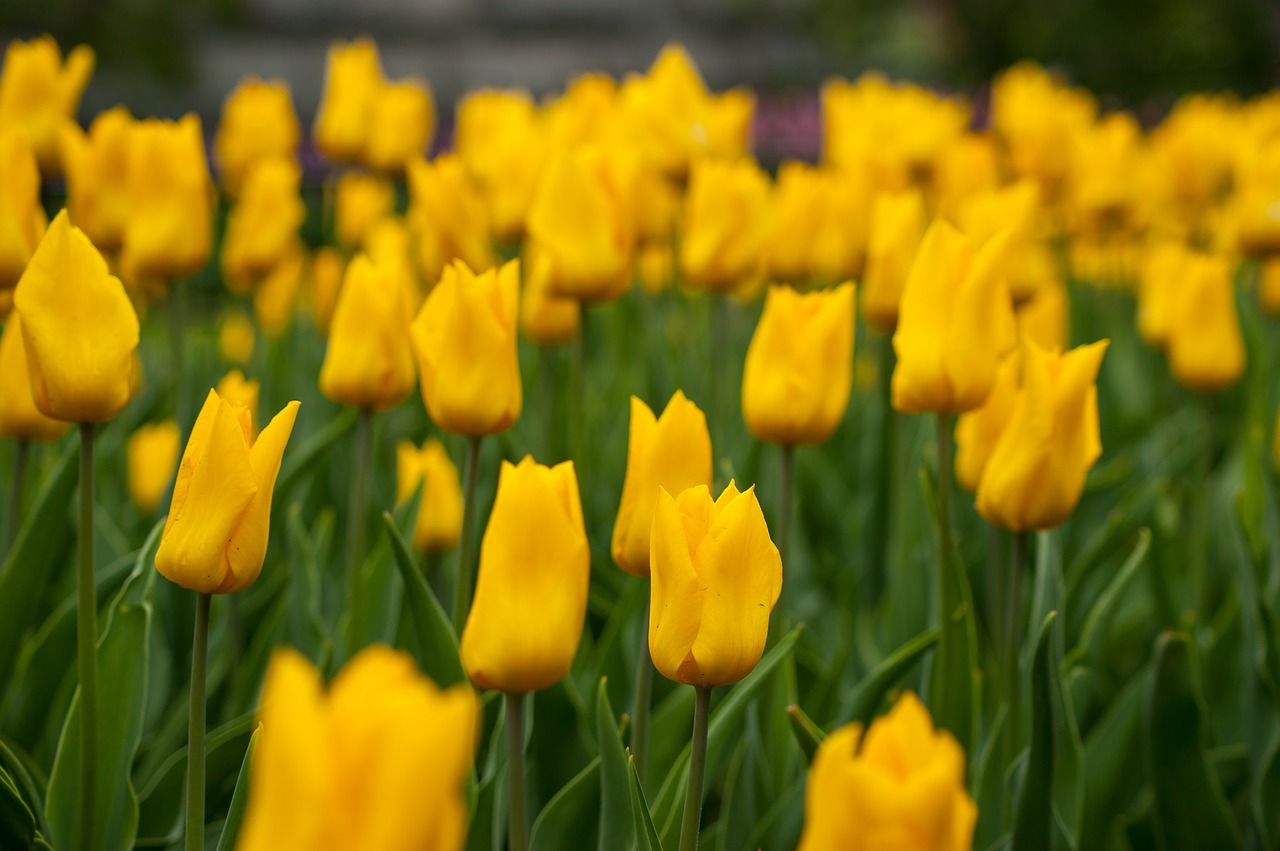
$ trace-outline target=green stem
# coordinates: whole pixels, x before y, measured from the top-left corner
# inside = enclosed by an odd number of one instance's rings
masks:
[[[528,829],[525,777],[523,706],[525,694],[521,693],[505,693],[506,721],[506,733],[508,753],[508,771],[509,818],[508,833],[510,851],[528,851]]]
[[[197,592],[192,658],[191,682],[190,689],[185,851],[204,851],[206,698],[206,674],[208,630],[211,594]]]
[[[94,473],[93,456],[94,424],[84,422],[80,427],[80,471],[78,607],[77,626],[78,660],[80,687],[80,763],[79,813],[76,847],[84,851],[93,851],[97,838],[96,822],[97,736],[97,621],[94,558]]]
[[[940,636],[937,654],[937,664],[944,670],[948,670],[955,661],[957,650],[952,644],[953,631],[947,628],[948,621],[953,616],[958,604],[958,590],[948,567],[953,541],[951,529],[952,476],[951,414],[937,413],[936,432],[938,463],[937,494],[938,504],[938,571]],[[948,701],[939,696],[940,705],[949,706]],[[938,682],[947,682],[945,677]]]
[[[725,434],[725,422],[724,407],[721,400],[722,384],[720,373],[727,361],[725,349],[728,335],[727,297],[714,293],[710,295],[708,378],[708,389],[707,404],[713,447],[722,447]]]
[[[711,687],[695,687],[696,699],[688,779],[678,851],[695,851],[698,847],[704,779],[711,691]]]
[[[4,563],[17,537],[21,516],[21,508],[26,468],[30,445],[28,440],[21,439],[16,443],[13,466],[11,472],[9,495],[5,514],[3,542],[0,546],[0,567]]]
[[[473,557],[475,530],[476,494],[481,436],[469,436],[465,470],[464,493],[464,506],[457,575],[454,586],[453,621],[456,630],[460,633],[465,622],[471,599],[471,565]]]
[[[173,374],[175,415],[179,428],[180,437],[185,438],[189,433],[189,393],[187,392],[185,370],[185,327],[183,303],[183,287],[175,283],[170,289],[168,298],[170,311],[170,324],[171,366]]]
[[[648,726],[651,704],[653,669],[648,639],[650,619],[649,603],[646,599],[644,611],[640,649],[634,688],[634,700],[631,739],[630,743],[637,773],[642,785],[645,778],[648,736]]]
[[[1027,532],[1014,532],[1011,556],[1008,563],[1008,573],[1004,596],[1005,619],[1002,639],[1003,645],[1004,675],[1008,713],[1006,729],[1010,748],[1006,753],[1006,764],[1010,763],[1020,747],[1021,691],[1019,676],[1019,650],[1021,642],[1021,579],[1025,568],[1028,538]]]
[[[365,408],[359,411],[356,426],[352,481],[349,497],[347,543],[348,604],[351,618],[350,633],[352,646],[348,649],[354,653],[361,638],[362,589],[361,568],[365,554],[365,537],[368,510],[367,487],[367,476],[372,444],[372,410]]]
[[[586,421],[586,393],[585,386],[586,362],[588,355],[588,331],[590,308],[584,303],[579,310],[581,315],[578,335],[575,341],[571,377],[572,411],[572,458],[580,476],[584,460]]]
[[[777,545],[785,568],[788,563],[790,538],[791,517],[793,513],[793,477],[794,445],[785,444],[780,447],[780,483],[779,488]]]
[[[557,388],[554,376],[554,362],[555,352],[551,346],[539,346],[538,380],[541,388],[542,403],[543,449],[546,462],[550,463],[557,455],[555,420],[556,401],[555,397]]]

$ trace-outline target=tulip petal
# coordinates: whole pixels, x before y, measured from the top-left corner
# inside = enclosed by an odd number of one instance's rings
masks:
[[[713,508],[708,488],[701,486],[681,493],[680,504],[663,488],[656,499],[651,545],[654,563],[662,563],[664,569],[651,572],[651,591],[649,639],[651,657],[656,668],[668,678],[685,683],[700,684],[702,677],[692,659],[692,649],[701,624],[703,589],[695,569],[686,532],[687,526],[700,524],[686,520],[685,512],[699,512],[709,515]]]

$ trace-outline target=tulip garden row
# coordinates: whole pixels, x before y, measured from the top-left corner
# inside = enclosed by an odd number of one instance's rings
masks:
[[[765,169],[752,158],[753,95],[711,92],[678,46],[622,81],[591,73],[539,102],[520,90],[471,92],[457,106],[455,136],[434,159],[435,105],[425,82],[386,79],[371,40],[333,45],[311,138],[333,169],[312,187],[299,164],[302,129],[286,83],[248,78],[227,99],[207,158],[200,120],[135,119],[123,105],[76,124],[94,53],[41,39],[9,45],[0,75],[0,465],[6,488],[0,544],[0,848],[82,851],[553,849],[1256,849],[1280,847],[1280,511],[1271,469],[1280,304],[1280,97],[1187,96],[1151,129],[1032,64],[1017,65],[992,82],[989,126],[977,124],[966,100],[872,75],[823,86],[823,160]]]

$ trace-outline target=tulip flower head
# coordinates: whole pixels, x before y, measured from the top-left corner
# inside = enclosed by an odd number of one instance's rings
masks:
[[[238,310],[226,314],[219,322],[218,345],[220,355],[226,362],[242,366],[247,364],[252,355],[255,344],[255,330],[252,322],[246,314]]]
[[[890,333],[897,324],[900,304],[908,275],[924,234],[926,222],[923,196],[916,189],[898,193],[879,194],[871,207],[866,269],[862,284],[861,298],[863,315],[870,326],[883,333]]]
[[[526,218],[538,185],[545,157],[545,129],[536,112],[532,98],[527,91],[482,89],[466,94],[457,105],[454,149],[475,179],[485,200],[490,221],[496,236],[503,241],[517,240],[524,231]]]
[[[428,148],[434,135],[436,123],[435,104],[431,89],[426,82],[415,78],[406,78],[401,80],[386,82],[376,88],[370,111],[362,155],[362,161],[371,168],[388,173],[399,174]]]
[[[243,408],[248,411],[250,426],[250,436],[256,439],[257,431],[260,386],[258,381],[247,379],[240,370],[236,369],[227,373],[216,385],[215,390],[219,396],[237,409]]]
[[[57,133],[60,127],[74,120],[83,91],[95,66],[95,52],[86,45],[77,46],[68,53],[64,62],[58,43],[50,36],[46,35],[26,42],[15,40],[9,43],[0,72],[0,128],[23,127],[38,157],[41,172],[47,176],[56,176],[60,171]]]
[[[129,166],[133,128],[138,124],[125,107],[118,106],[99,114],[91,123],[87,134],[76,124],[69,122],[60,127],[59,139],[68,195],[68,206],[77,225],[82,228],[96,246],[104,252],[115,252],[120,248],[129,218]]]
[[[307,250],[300,240],[293,243],[260,281],[253,292],[253,307],[258,326],[267,338],[277,339],[286,333],[292,321],[307,269],[308,262]]]
[[[317,148],[331,159],[342,162],[356,161],[362,155],[377,92],[383,83],[382,70],[376,44],[370,38],[360,38],[348,43],[334,42],[328,52],[322,100],[313,125],[313,135]]]
[[[238,196],[242,184],[255,165],[264,160],[294,158],[301,134],[301,126],[296,114],[288,84],[279,80],[264,81],[251,75],[242,80],[225,100],[213,147],[213,155],[223,184],[232,196]]]
[[[552,260],[534,242],[526,242],[522,262],[525,279],[520,301],[520,329],[526,338],[541,346],[563,345],[575,339],[580,332],[582,305],[577,299],[552,294],[551,289]]]
[[[743,158],[733,162],[711,159],[700,159],[691,166],[688,194],[682,219],[679,262],[683,276],[694,286],[716,292],[727,292],[760,273],[769,232],[769,205],[771,190],[768,177],[752,159]]]
[[[131,435],[126,445],[129,494],[135,505],[146,516],[154,512],[171,481],[177,464],[180,447],[180,435],[176,421],[171,419],[159,423],[147,424],[140,427]]]
[[[976,493],[984,470],[1009,421],[1019,389],[1020,357],[1016,351],[1005,356],[998,367],[992,388],[982,405],[959,416],[955,429],[956,454],[955,459],[956,482],[969,493]]]
[[[301,167],[291,159],[274,158],[261,160],[254,164],[243,179],[241,195],[228,216],[222,251],[222,266],[229,285],[236,284],[239,292],[243,294],[280,263],[287,253],[294,249],[307,210],[300,196]]]
[[[396,448],[398,501],[403,502],[411,497],[421,483],[423,490],[413,537],[414,547],[423,552],[441,552],[453,548],[460,539],[463,517],[463,496],[458,471],[439,440],[430,439],[420,449],[409,441],[401,441]]]
[[[0,129],[0,291],[9,290],[16,285],[46,229],[47,220],[40,202],[40,176],[34,151],[23,127]]]
[[[0,334],[0,438],[46,442],[56,440],[66,432],[69,423],[44,415],[36,405],[28,372],[26,351],[19,316],[16,312],[9,315]]]
[[[408,163],[408,179],[410,198],[409,220],[418,244],[418,260],[423,278],[432,283],[438,281],[446,265],[455,259],[461,259],[474,271],[483,271],[493,266],[495,262],[487,210],[479,190],[459,157],[455,155],[444,155],[431,162],[419,157]]]
[[[1246,352],[1236,307],[1232,266],[1226,255],[1189,252],[1179,273],[1181,280],[1169,294],[1167,354],[1171,371],[1179,382],[1192,390],[1203,393],[1219,392],[1235,384],[1243,374],[1246,366]]]
[[[335,247],[323,246],[315,250],[312,255],[308,278],[307,299],[315,325],[322,333],[327,334],[330,326],[337,299],[345,273],[346,266],[342,255]]]
[[[343,173],[337,184],[335,202],[335,233],[338,244],[346,249],[356,249],[364,246],[368,236],[378,223],[392,215],[394,209],[395,193],[393,184],[384,177],[353,171]]]

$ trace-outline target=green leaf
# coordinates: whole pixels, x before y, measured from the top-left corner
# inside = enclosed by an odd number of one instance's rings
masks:
[[[0,765],[0,848],[28,849],[34,841],[37,830],[36,818],[33,810],[23,798],[16,782],[5,768]]]
[[[249,741],[235,787],[226,819],[224,823],[216,851],[234,851],[240,828],[247,805],[251,780],[250,773],[260,728],[259,726],[254,731]]]
[[[887,657],[858,682],[851,695],[848,709],[840,714],[842,718],[868,725],[874,717],[886,694],[923,656],[939,639],[941,633],[939,627],[930,627],[904,644]]]
[[[316,541],[321,535],[310,535],[303,524],[301,504],[295,503],[288,509],[287,528],[291,558],[290,585],[289,633],[292,645],[314,663],[319,664],[331,649],[331,640],[323,617],[321,588],[323,571]],[[316,525],[333,525],[333,513],[325,511]]]
[[[467,680],[460,656],[459,643],[451,622],[417,566],[401,532],[390,513],[383,512],[383,521],[403,583],[405,596],[412,618],[419,645],[418,661],[423,670],[441,687],[447,687]]]
[[[601,759],[596,757],[550,799],[533,824],[530,840],[530,851],[556,851],[577,846],[582,840],[585,826],[595,822],[599,803],[599,778]]]
[[[353,428],[358,415],[356,409],[344,406],[333,420],[297,446],[296,450],[291,451],[279,477],[275,490],[275,497],[279,503],[283,503],[284,499],[303,478],[313,470],[319,460],[330,457],[329,450]]]
[[[799,705],[793,704],[787,708],[787,713],[790,717],[795,727],[807,759],[811,760],[817,748],[826,739],[826,734]]]
[[[631,816],[628,785],[628,756],[623,746],[618,726],[608,695],[605,678],[601,678],[598,686],[596,708],[596,732],[600,758],[600,811],[598,841],[598,851],[615,851],[634,848],[637,842],[635,823]],[[580,844],[580,836],[578,841],[569,845]]]
[[[1102,848],[1120,816],[1129,805],[1134,791],[1142,786],[1142,761],[1139,747],[1147,682],[1141,677],[1134,677],[1113,697],[1101,718],[1093,726],[1084,742],[1084,816],[1080,846],[1084,849]]]
[[[1121,568],[1112,578],[1090,609],[1081,629],[1077,645],[1068,656],[1066,664],[1070,667],[1083,662],[1097,660],[1101,651],[1102,632],[1114,608],[1124,596],[1125,591],[1149,552],[1152,532],[1144,526],[1139,532],[1138,542]]]
[[[1038,633],[1032,672],[1032,725],[1029,748],[1022,785],[1015,799],[1012,849],[1050,849],[1052,836],[1052,780],[1054,764],[1055,738],[1051,693],[1049,684],[1051,660],[1051,627],[1057,615],[1051,611],[1045,618]]]
[[[636,833],[639,838],[639,848],[643,851],[662,851],[663,847],[655,827],[635,766],[634,757],[628,757],[631,800],[631,806]]]

